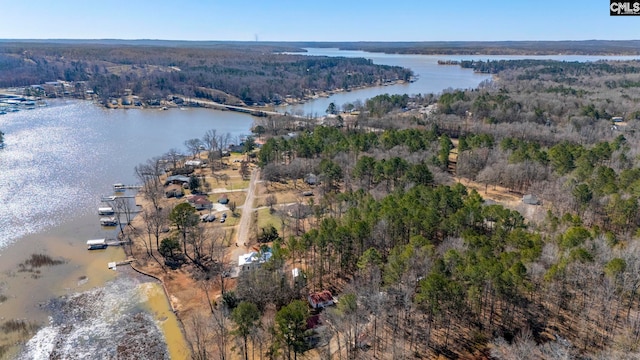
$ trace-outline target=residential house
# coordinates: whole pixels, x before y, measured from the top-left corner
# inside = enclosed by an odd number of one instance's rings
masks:
[[[193,196],[189,196],[187,200],[189,204],[191,204],[195,209],[199,211],[201,210],[212,209],[213,205],[213,204],[208,198],[206,195],[191,195]]]
[[[311,293],[308,297],[308,301],[310,305],[313,309],[321,309],[336,304],[331,293],[329,290],[325,290]]]
[[[179,198],[183,196],[184,194],[183,189],[181,185],[177,185],[173,184],[168,186],[165,189],[165,197],[170,198],[174,197]]]
[[[177,184],[182,185],[187,184],[190,182],[190,178],[188,176],[180,175],[174,175],[168,177],[165,182],[165,186],[171,184]]]
[[[271,249],[267,247],[263,247],[260,251],[253,251],[249,253],[245,254],[239,256],[238,265],[241,270],[248,270],[256,268],[267,262],[272,256]]]

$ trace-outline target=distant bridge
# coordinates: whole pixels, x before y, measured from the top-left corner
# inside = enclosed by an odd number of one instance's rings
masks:
[[[286,115],[296,117],[301,117],[297,116],[278,112],[274,111],[262,110],[246,107],[223,104],[216,102],[208,100],[197,99],[181,97],[182,96],[175,96],[182,99],[185,103],[192,104],[197,104],[203,106],[217,109],[235,111],[249,114],[253,116],[257,116],[261,117],[268,116],[284,116]]]

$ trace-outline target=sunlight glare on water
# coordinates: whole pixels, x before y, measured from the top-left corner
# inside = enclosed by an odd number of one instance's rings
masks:
[[[82,207],[77,205],[89,204],[90,196],[83,183],[87,180],[88,167],[91,156],[83,156],[92,150],[87,146],[96,134],[89,128],[78,123],[80,120],[76,115],[79,106],[63,105],[53,109],[43,108],[0,117],[0,128],[5,134],[6,147],[0,151],[0,230],[0,248],[20,237],[59,224],[63,217]]]
[[[153,109],[107,110],[90,102],[55,100],[47,107],[21,111],[0,116],[0,130],[5,133],[5,148],[0,151],[0,250],[21,237],[55,227],[66,221],[75,221],[83,215],[96,212],[101,195],[112,195],[112,183],[135,184],[134,167],[153,157],[160,156],[172,148],[185,152],[184,141],[193,138],[200,138],[211,128],[223,134],[228,132],[234,140],[239,136],[248,133],[253,120],[249,115],[230,112],[218,112],[205,109],[199,109],[160,111]]]

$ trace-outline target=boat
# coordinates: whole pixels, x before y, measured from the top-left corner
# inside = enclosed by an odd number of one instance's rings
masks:
[[[98,215],[114,215],[114,209],[111,207],[99,207],[98,210]]]
[[[106,202],[115,201],[115,198],[116,200],[117,196],[102,196],[101,199],[102,202]]]
[[[92,250],[103,249],[107,248],[108,244],[106,243],[106,239],[92,239],[94,240],[90,240],[86,241],[88,250]]]
[[[113,185],[113,187],[115,192],[124,192],[126,190],[126,186],[125,185],[120,183],[117,183]]]
[[[100,224],[103,226],[116,226],[118,223],[117,219],[114,217],[104,217],[100,218]]]

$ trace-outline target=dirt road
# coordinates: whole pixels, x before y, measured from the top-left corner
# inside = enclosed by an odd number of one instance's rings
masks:
[[[248,243],[249,237],[249,233],[251,226],[252,212],[254,211],[253,207],[255,196],[255,190],[257,181],[260,176],[260,169],[256,168],[253,172],[250,179],[249,186],[247,190],[245,203],[242,209],[242,216],[238,228],[236,242],[236,246],[239,248],[244,248],[244,244]]]

